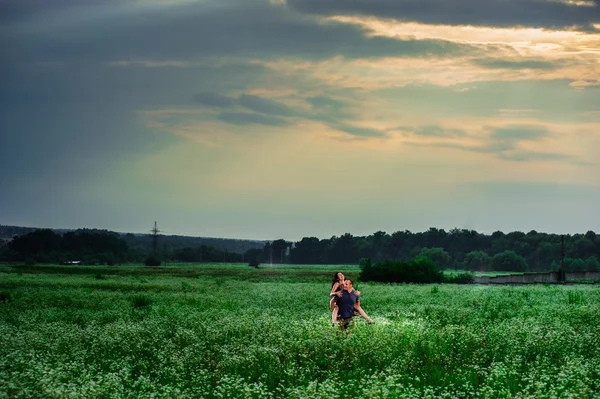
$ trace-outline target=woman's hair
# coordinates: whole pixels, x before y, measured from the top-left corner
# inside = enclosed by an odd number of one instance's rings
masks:
[[[339,282],[338,274],[342,273],[340,272],[336,272],[333,277],[332,282],[332,288],[335,284],[335,283]]]

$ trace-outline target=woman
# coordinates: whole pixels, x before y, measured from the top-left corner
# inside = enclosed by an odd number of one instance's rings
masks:
[[[337,319],[339,310],[336,301],[338,294],[343,290],[345,278],[342,272],[336,272],[333,277],[332,282],[332,286],[330,296],[331,298],[330,303],[330,307],[332,311],[332,326],[334,326]],[[368,317],[368,316],[360,306],[355,307],[355,316],[357,312],[370,324],[374,324],[374,321]],[[359,296],[361,291],[355,291],[356,295]]]
[[[333,277],[331,290],[330,297],[331,297],[330,302],[330,306],[332,313],[332,327],[337,320],[338,314],[338,308],[336,303],[336,299],[338,295],[338,292],[341,292],[343,288],[345,279],[344,275],[340,272],[336,272]]]

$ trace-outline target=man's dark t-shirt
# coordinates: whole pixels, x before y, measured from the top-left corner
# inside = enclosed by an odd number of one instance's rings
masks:
[[[347,319],[353,316],[354,310],[354,305],[360,300],[360,296],[356,295],[355,289],[350,292],[342,289],[342,297],[337,297],[337,304],[339,309],[337,314],[343,319]]]

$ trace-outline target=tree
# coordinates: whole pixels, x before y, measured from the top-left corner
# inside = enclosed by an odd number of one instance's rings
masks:
[[[492,261],[492,266],[494,270],[499,271],[511,271],[522,272],[527,271],[528,267],[526,260],[521,256],[511,250],[507,250],[493,256]]]
[[[326,252],[326,256],[328,263],[339,264],[357,264],[360,259],[357,248],[357,244],[353,235],[349,233],[346,233],[339,237],[332,237],[332,238]]]
[[[413,235],[410,231],[407,230],[403,231],[398,231],[392,234],[389,241],[388,245],[385,251],[387,258],[403,260],[405,259],[409,259],[409,253],[413,244]]]
[[[419,253],[418,257],[425,257],[431,260],[435,265],[437,267],[441,269],[448,267],[451,259],[450,255],[442,248],[422,248]]]
[[[370,268],[372,265],[370,258],[361,258],[359,264],[360,269],[363,270],[366,268]]]
[[[272,242],[271,245],[272,254],[273,258],[272,258],[274,263],[278,263],[280,264],[285,263],[285,257],[287,249],[289,245],[284,239],[279,239]]]
[[[589,271],[600,271],[600,263],[596,257],[594,256],[590,256],[590,257],[586,259],[586,270]]]
[[[314,264],[323,263],[324,251],[324,245],[317,237],[305,237],[300,241],[295,243],[295,245],[292,249],[290,254],[291,262],[298,264]]]
[[[9,249],[19,254],[24,259],[31,256],[37,256],[43,254],[45,255],[51,252],[60,250],[61,244],[61,236],[49,229],[40,229],[13,239],[8,245]]]
[[[378,231],[375,233],[367,237],[363,240],[360,240],[359,246],[359,255],[363,257],[368,257],[373,259],[377,261],[385,259],[385,252],[388,245],[390,241],[390,236],[386,233],[382,231]]]
[[[446,238],[447,234],[444,229],[438,229],[434,227],[430,227],[425,233],[421,233],[421,237],[426,243],[427,246],[434,247],[442,247]]]
[[[566,271],[571,272],[577,272],[586,271],[587,267],[586,263],[583,259],[579,258],[565,258],[564,261],[564,266]]]
[[[258,266],[260,263],[264,261],[263,254],[263,250],[261,249],[253,248],[255,249],[250,249],[245,252],[244,256],[245,260],[249,262],[250,266],[255,264]]]
[[[595,243],[591,240],[580,235],[577,239],[570,243],[567,253],[567,255],[573,258],[586,258],[595,254]]]
[[[475,271],[479,271],[488,270],[491,264],[491,258],[486,252],[482,251],[472,251],[466,254],[464,263],[465,267],[469,270]]]
[[[510,241],[505,237],[507,236],[503,236],[493,240],[491,245],[491,249],[490,253],[493,254],[498,254],[503,252],[512,248]]]

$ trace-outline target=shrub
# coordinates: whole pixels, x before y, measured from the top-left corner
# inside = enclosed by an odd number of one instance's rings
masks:
[[[359,264],[360,269],[362,270],[364,269],[372,266],[370,258],[361,258]]]
[[[144,262],[145,265],[148,266],[160,266],[161,263],[160,260],[153,256],[149,256]]]
[[[253,260],[249,262],[248,266],[256,268],[258,268],[260,263],[259,264],[258,260]]]
[[[474,275],[471,273],[460,273],[462,274],[457,274],[449,276],[445,276],[444,280],[446,283],[457,284],[473,284],[474,282]]]
[[[442,282],[443,278],[443,274],[429,258],[421,257],[409,262],[385,261],[377,263],[374,265],[366,266],[360,273],[359,280],[364,281],[397,282],[395,283],[431,283]]]

